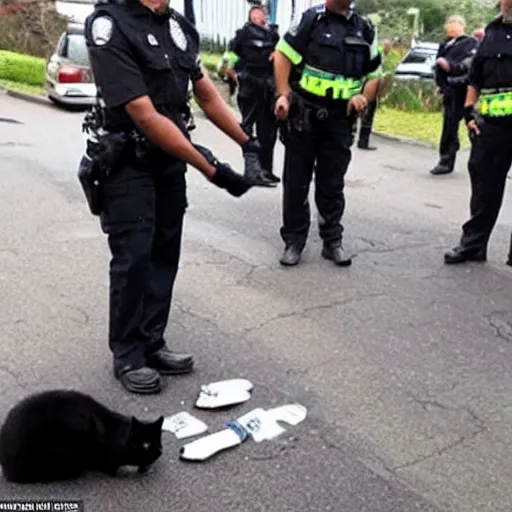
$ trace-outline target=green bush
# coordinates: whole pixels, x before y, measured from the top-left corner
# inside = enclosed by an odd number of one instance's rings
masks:
[[[23,54],[6,51],[0,51],[0,79],[31,85],[40,86],[44,85],[46,63],[44,59]]]
[[[430,79],[421,79],[397,80],[390,77],[391,82],[386,89],[381,100],[381,104],[393,109],[415,112],[438,112],[442,110],[442,101],[436,91],[436,85],[434,81]]]
[[[215,75],[216,73],[218,63],[221,58],[222,54],[218,53],[206,52],[201,52],[201,62],[210,73]]]

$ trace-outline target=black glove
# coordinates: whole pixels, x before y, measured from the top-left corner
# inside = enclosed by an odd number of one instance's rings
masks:
[[[476,111],[473,105],[471,105],[464,107],[463,114],[463,115],[466,125],[468,125],[471,121],[476,120]]]
[[[210,181],[220,188],[226,189],[230,194],[236,197],[239,197],[246,193],[253,185],[244,177],[235,172],[228,164],[219,162],[216,168],[216,172]]]
[[[230,194],[236,197],[239,197],[246,193],[253,185],[244,177],[235,172],[228,164],[220,162],[219,161],[210,150],[202,146],[194,144],[195,149],[216,169],[215,175],[211,178],[211,182],[220,188],[226,189]]]
[[[259,158],[261,147],[257,140],[251,137],[242,147],[242,150],[245,164],[244,175],[248,181],[250,181],[253,185],[258,186],[274,187],[277,185],[265,177]]]

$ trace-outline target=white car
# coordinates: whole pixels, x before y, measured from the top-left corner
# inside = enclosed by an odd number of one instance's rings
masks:
[[[66,31],[61,36],[54,52],[47,64],[45,85],[49,98],[57,104],[61,105],[85,107],[95,103],[97,92],[89,62],[88,54],[84,34],[83,25],[70,23]]]
[[[424,78],[429,79],[435,79],[435,74],[434,69],[436,61],[436,57],[439,47],[439,43],[424,42],[416,44],[409,50],[395,70],[395,78],[400,80]]]

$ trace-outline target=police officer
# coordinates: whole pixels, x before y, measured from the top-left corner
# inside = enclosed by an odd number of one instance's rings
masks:
[[[445,28],[448,37],[441,44],[438,51],[435,70],[436,82],[443,99],[444,112],[442,133],[440,143],[440,160],[430,172],[434,175],[441,175],[453,172],[457,152],[460,146],[458,133],[460,121],[463,117],[463,109],[466,96],[468,75],[470,65],[478,44],[478,40],[464,34],[465,22],[461,16],[454,15],[448,19]]]
[[[191,81],[197,101],[209,119],[242,147],[247,167],[257,165],[258,147],[242,130],[230,108],[223,102],[199,60],[199,37],[194,27],[168,5],[169,0],[114,0],[98,4],[86,21],[85,32],[92,69],[104,109],[102,130],[107,133],[131,137],[112,172],[105,178],[101,188],[101,226],[107,235],[112,257],[110,267],[110,312],[109,345],[114,357],[114,374],[128,391],[140,393],[155,393],[161,390],[161,375],[189,373],[193,366],[193,356],[171,352],[163,336],[168,320],[174,284],[179,264],[184,213],[187,205],[185,175],[187,163],[197,169],[215,185],[235,196],[243,195],[252,184],[220,162],[205,148],[191,144],[184,120],[188,88]]]
[[[261,146],[261,164],[264,172],[261,178],[262,184],[276,185],[281,180],[273,173],[274,149],[277,138],[277,121],[274,114],[275,89],[274,85],[272,59],[274,49],[279,39],[277,27],[273,25],[267,27],[267,22],[265,8],[259,4],[250,8],[248,22],[236,32],[235,37],[229,42],[229,57],[236,70],[237,81],[239,86],[237,100],[242,116],[242,128],[251,136],[255,125],[258,140]]]
[[[445,254],[445,263],[454,264],[470,261],[486,261],[489,238],[498,217],[503,198],[507,175],[512,163],[512,146],[511,142],[512,124],[512,0],[500,0],[501,14],[487,25],[483,39],[474,58],[470,73],[468,93],[465,103],[464,115],[472,141],[472,147],[468,165],[472,191],[470,203],[471,218],[463,225],[461,238],[458,246]]]
[[[315,166],[315,200],[318,211],[320,237],[323,241],[322,256],[340,266],[351,265],[351,257],[345,253],[342,244],[342,228],[340,221],[345,208],[344,189],[344,177],[350,162],[357,114],[362,113],[375,97],[378,80],[369,79],[362,91],[362,81],[370,78],[380,65],[381,59],[377,51],[374,27],[350,8],[350,0],[326,0],[324,5],[315,6],[304,12],[299,24],[286,33],[277,45],[274,62],[277,91],[276,114],[281,121],[287,120],[285,140],[286,148],[283,181],[283,223],[281,235],[286,247],[280,261],[282,265],[296,265],[300,260],[308,235],[310,224],[308,192]]]

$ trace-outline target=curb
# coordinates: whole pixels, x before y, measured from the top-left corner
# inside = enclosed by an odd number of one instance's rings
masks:
[[[420,147],[431,149],[435,149],[434,145],[428,143],[405,137],[393,135],[386,134],[376,131],[372,131],[371,136],[377,136],[383,139],[389,140],[391,141],[403,143]]]
[[[18,91],[6,88],[3,89],[8,96],[34,103],[36,103],[48,106],[48,105],[52,105],[52,102],[46,97]]]

